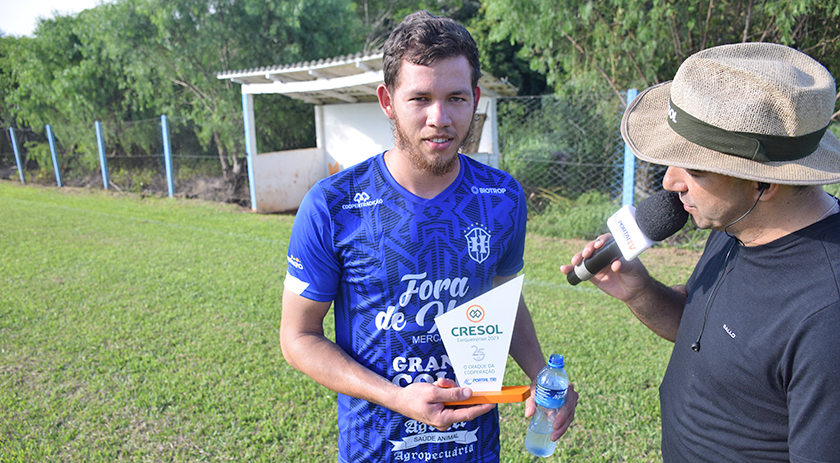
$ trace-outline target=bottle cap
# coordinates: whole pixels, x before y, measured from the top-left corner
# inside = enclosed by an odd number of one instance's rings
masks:
[[[548,364],[550,367],[555,368],[563,368],[564,366],[564,358],[562,355],[556,354],[552,354],[549,359]]]

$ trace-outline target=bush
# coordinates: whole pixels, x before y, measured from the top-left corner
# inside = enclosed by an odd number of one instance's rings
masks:
[[[586,192],[573,201],[558,194],[547,190],[541,190],[540,194],[541,198],[547,200],[547,205],[542,213],[529,218],[529,232],[545,236],[566,239],[578,238],[583,239],[590,239],[608,231],[606,221],[618,208],[616,201],[610,199],[607,194],[594,190]]]
[[[533,213],[529,215],[528,232],[539,235],[563,239],[593,239],[601,234],[608,232],[607,219],[621,207],[616,200],[611,200],[607,194],[594,190],[584,193],[574,201],[554,192],[543,189],[535,200],[545,205],[543,210],[540,214]],[[689,220],[680,231],[663,241],[664,245],[699,251],[703,249],[710,230],[699,229]]]

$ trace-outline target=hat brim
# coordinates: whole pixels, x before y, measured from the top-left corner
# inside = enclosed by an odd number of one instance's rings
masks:
[[[826,131],[817,150],[804,158],[794,161],[762,163],[708,149],[687,140],[672,130],[667,121],[667,115],[671,81],[647,89],[636,96],[625,111],[621,123],[621,133],[627,145],[638,158],[651,163],[717,173],[738,178],[770,183],[797,185],[818,185],[840,183],[840,141],[831,131]]]

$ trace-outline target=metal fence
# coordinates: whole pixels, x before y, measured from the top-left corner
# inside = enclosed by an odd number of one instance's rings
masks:
[[[46,126],[42,132],[29,129],[7,129],[0,138],[0,178],[21,178],[25,182],[49,185],[103,188],[145,194],[174,194],[179,196],[237,203],[248,206],[250,202],[249,188],[246,174],[225,180],[218,148],[213,141],[203,143],[200,138],[200,128],[186,118],[161,118],[134,121],[107,121],[90,126]],[[245,158],[244,143],[238,143],[233,150],[241,158]],[[171,179],[167,177],[166,160],[167,143],[171,161]],[[17,145],[22,170],[18,170],[13,144]]]
[[[620,123],[629,93],[631,102],[637,91],[631,90],[618,95],[614,93],[577,95],[568,97],[544,96],[503,98],[498,101],[499,141],[501,154],[500,166],[520,181],[528,196],[530,211],[540,214],[550,202],[559,198],[575,200],[585,193],[596,192],[620,204],[637,203],[661,189],[666,167],[646,162],[629,156],[632,167],[629,184],[625,171],[625,145],[620,135]],[[840,120],[830,124],[830,130],[840,137]]]
[[[623,101],[615,94],[592,94],[565,97],[545,96],[502,98],[497,105],[499,126],[500,166],[511,174],[521,183],[527,194],[531,211],[539,213],[550,200],[558,196],[574,199],[587,192],[597,191],[614,198],[621,195],[623,181],[624,145],[620,137],[619,124],[624,107]]]
[[[139,193],[167,194],[168,187],[164,153],[167,132],[171,149],[174,192],[180,196],[238,203],[249,206],[247,176],[238,184],[224,179],[217,147],[212,143],[202,142],[199,137],[200,129],[184,118],[168,118],[168,130],[161,125],[164,118],[136,121],[108,121],[100,123],[98,132],[91,126],[48,126],[42,131],[27,129],[10,129],[0,137],[0,178],[11,178],[21,174],[16,170],[11,134],[16,137],[25,181],[48,185],[106,188]],[[497,105],[501,167],[513,174],[526,190],[531,211],[538,214],[557,195],[573,200],[583,193],[597,190],[612,199],[621,196],[624,148],[618,128],[624,104],[617,94],[593,94],[568,97],[544,96],[500,98]],[[656,188],[656,172],[650,173],[651,167],[642,165],[636,167],[642,197]],[[244,140],[235,150],[245,158]],[[104,176],[102,170],[102,156],[106,166]]]
[[[101,123],[99,138],[93,127],[48,127],[40,132],[24,129],[8,129],[0,138],[0,178],[18,178],[21,173],[17,170],[11,135],[16,137],[25,181],[53,185],[110,188],[125,191],[166,195],[168,188],[164,153],[167,133],[171,149],[172,185],[177,196],[231,202],[251,206],[247,175],[239,176],[238,183],[224,179],[217,147],[200,139],[200,129],[187,119],[168,118],[168,130],[161,126],[165,118],[138,121]],[[625,155],[618,125],[625,108],[626,95],[592,93],[568,97],[546,96],[500,98],[497,103],[500,166],[520,181],[527,193],[530,211],[539,215],[550,202],[559,198],[575,201],[580,195],[595,192],[614,201],[627,193],[627,180],[624,176]],[[664,167],[635,160],[630,191],[636,203],[661,188]],[[245,149],[243,140],[233,151],[245,162]],[[100,152],[105,153],[107,176],[102,175]],[[840,124],[833,123],[835,132]]]

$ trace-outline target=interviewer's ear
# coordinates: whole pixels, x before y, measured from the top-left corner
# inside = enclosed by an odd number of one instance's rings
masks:
[[[756,190],[758,190],[758,199],[761,201],[768,201],[774,198],[779,191],[780,185],[763,182],[757,182]]]

